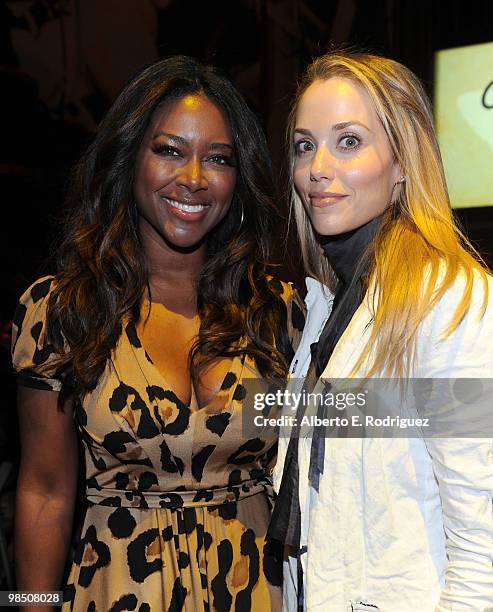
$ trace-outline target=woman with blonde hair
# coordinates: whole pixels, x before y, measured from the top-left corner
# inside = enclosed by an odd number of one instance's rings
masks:
[[[410,414],[409,395],[435,389],[420,379],[472,379],[493,377],[493,309],[489,296],[493,281],[478,255],[454,222],[428,100],[419,80],[406,67],[392,60],[363,53],[335,52],[316,59],[303,76],[289,122],[292,200],[307,278],[307,317],[304,334],[291,368],[292,377],[309,390],[324,380],[328,390],[341,379],[362,379],[359,384],[385,379],[399,389],[397,413]],[[492,442],[487,422],[475,438],[462,436],[460,428],[443,437],[414,436],[386,438],[331,426],[323,430],[314,426],[312,436],[301,433],[299,427],[281,438],[275,479],[280,493],[269,528],[272,536],[285,543],[284,602],[285,610],[371,610],[410,612],[489,609],[493,602]],[[440,391],[426,407],[445,408]]]

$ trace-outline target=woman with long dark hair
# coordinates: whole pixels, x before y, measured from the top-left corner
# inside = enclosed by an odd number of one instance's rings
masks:
[[[327,424],[293,430],[289,442],[281,435],[274,482],[280,489],[270,533],[286,545],[284,593],[286,610],[328,611],[443,612],[451,610],[489,610],[493,601],[493,529],[492,514],[493,482],[491,408],[491,381],[475,381],[462,392],[464,380],[493,378],[493,278],[453,219],[429,102],[420,82],[410,70],[393,60],[365,53],[333,52],[315,59],[302,78],[290,118],[291,194],[307,278],[307,314],[305,330],[292,365],[293,383],[331,395],[340,390],[372,391],[358,413],[344,408],[348,423],[327,418]],[[417,423],[408,430],[385,426],[385,418]],[[318,415],[324,406],[304,406],[299,417]],[[370,429],[375,408],[382,426]],[[347,406],[354,406],[354,397],[347,396]]]
[[[285,376],[295,330],[290,331],[292,288],[266,275],[275,214],[269,155],[260,125],[231,84],[212,69],[186,57],[175,57],[152,64],[126,86],[101,124],[97,136],[75,170],[69,195],[70,209],[56,274],[34,283],[21,298],[14,325],[13,362],[19,374],[19,406],[23,449],[18,488],[16,528],[17,588],[46,591],[59,588],[70,538],[77,475],[77,437],[85,453],[87,512],[65,592],[66,610],[222,610],[279,609],[280,577],[276,556],[264,538],[270,512],[270,470],[276,455],[276,435],[249,439],[242,434],[243,379],[260,375],[267,378]]]

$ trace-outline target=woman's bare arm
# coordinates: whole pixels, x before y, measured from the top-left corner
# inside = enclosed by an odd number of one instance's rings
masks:
[[[15,528],[15,549],[17,590],[44,591],[59,590],[71,537],[78,469],[78,452],[76,431],[73,416],[72,401],[66,401],[63,413],[57,406],[58,392],[19,387],[18,402],[21,442],[21,460],[17,490]],[[26,612],[31,608],[25,607]]]

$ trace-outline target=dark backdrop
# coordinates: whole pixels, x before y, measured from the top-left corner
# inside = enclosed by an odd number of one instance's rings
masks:
[[[175,53],[189,54],[222,67],[233,80],[263,120],[279,175],[282,169],[285,119],[297,77],[312,57],[327,50],[330,44],[354,44],[368,50],[386,54],[406,64],[420,76],[431,96],[433,85],[433,54],[437,49],[493,41],[493,3],[488,0],[472,0],[468,2],[430,0],[217,0],[210,2],[203,0],[11,0],[1,4],[2,43],[0,47],[0,77],[3,81],[0,118],[3,136],[0,154],[0,175],[4,204],[2,208],[2,258],[7,289],[0,303],[1,322],[9,319],[18,294],[33,278],[49,269],[50,246],[57,233],[56,220],[63,198],[63,190],[69,168],[89,141],[99,119],[119,87],[134,72],[140,62]],[[61,22],[69,13],[75,24],[79,47],[88,46],[92,49],[87,68],[93,89],[83,102],[92,114],[93,125],[76,120],[66,95],[54,108],[38,98],[42,84],[26,71],[16,42],[20,32],[34,36],[50,26],[56,52],[70,55],[71,26],[64,31],[53,23],[58,18]],[[459,215],[486,258],[491,262],[492,209],[467,210]],[[98,58],[114,54],[109,72],[119,75],[109,84],[96,73]],[[154,13],[154,23],[135,17],[136,4]],[[143,42],[126,54],[131,37]],[[93,12],[86,17],[81,10],[93,4]],[[65,71],[71,71],[70,60],[65,59]],[[147,52],[138,54],[144,45]]]

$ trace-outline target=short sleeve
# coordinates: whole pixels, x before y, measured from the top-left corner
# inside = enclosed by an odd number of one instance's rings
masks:
[[[43,390],[60,391],[62,384],[61,380],[55,377],[50,370],[50,363],[56,355],[54,347],[45,342],[46,318],[46,309],[54,280],[52,276],[41,278],[29,287],[20,299],[14,316],[12,338],[12,362],[18,377],[18,384],[24,386]]]

